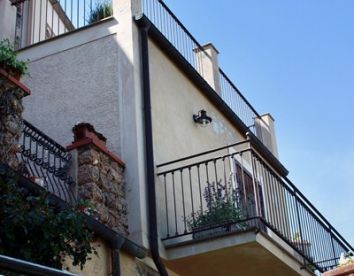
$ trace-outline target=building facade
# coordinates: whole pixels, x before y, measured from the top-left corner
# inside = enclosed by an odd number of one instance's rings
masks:
[[[0,38],[9,38],[15,42],[21,59],[29,60],[30,77],[23,78],[22,82],[31,89],[32,95],[24,99],[24,118],[65,147],[72,144],[72,128],[80,122],[87,122],[107,138],[107,150],[124,162],[125,199],[127,203],[128,232],[122,233],[149,253],[141,260],[137,261],[135,256],[121,257],[122,263],[121,275],[159,273],[163,275],[250,275],[274,275],[312,275],[316,270],[324,271],[336,265],[341,252],[353,249],[304,196],[287,177],[288,172],[279,160],[273,117],[269,114],[259,115],[219,66],[217,49],[211,44],[201,45],[161,0],[113,0],[104,4],[111,7],[111,14],[104,14],[94,22],[89,17],[101,7],[96,1],[79,1],[26,0],[13,5],[7,0],[0,0],[0,18],[8,18],[0,27]],[[112,273],[111,264],[97,262],[92,267],[106,266],[105,275]],[[74,157],[73,168],[78,165],[76,147],[68,147]],[[77,183],[80,178],[80,169],[72,169],[70,173]],[[87,269],[86,275],[100,274]]]

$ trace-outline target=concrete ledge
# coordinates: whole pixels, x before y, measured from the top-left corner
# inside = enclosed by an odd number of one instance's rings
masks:
[[[18,55],[20,59],[34,61],[54,54],[60,52],[91,42],[96,40],[116,33],[119,25],[118,21],[115,18],[111,17],[94,24],[76,30],[72,32],[67,33],[60,35],[48,40],[43,41],[22,49],[18,51]]]
[[[233,275],[231,271],[236,271],[240,275],[312,275],[312,273],[302,268],[302,263],[296,257],[291,255],[285,248],[281,247],[278,243],[261,232],[251,230],[231,235],[227,235],[206,240],[190,242],[182,242],[174,246],[170,245],[166,250],[166,258],[165,262],[167,266],[174,271],[182,275]],[[259,274],[261,270],[263,274]]]

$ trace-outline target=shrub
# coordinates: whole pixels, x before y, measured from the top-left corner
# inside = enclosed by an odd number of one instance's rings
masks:
[[[5,39],[0,41],[0,66],[2,66],[6,68],[6,69],[13,70],[17,72],[21,75],[27,74],[28,68],[27,62],[18,60],[17,58],[17,54],[13,47],[8,39]]]
[[[107,17],[112,16],[113,12],[113,10],[111,2],[107,1],[103,1],[105,2],[100,2],[96,5],[95,9],[91,11],[90,16],[89,14],[88,24],[93,24],[91,23],[97,22]]]
[[[203,195],[205,200],[207,204],[207,210],[203,212],[200,210],[190,216],[187,220],[188,226],[192,229],[201,227],[206,226],[214,226],[229,223],[233,223],[242,220],[243,218],[242,210],[236,206],[236,191],[231,187],[231,183],[227,183],[224,187],[219,183],[210,183],[205,187]],[[242,227],[246,227],[246,223],[240,223],[239,226]]]
[[[0,254],[8,255],[17,258],[56,268],[61,268],[65,256],[69,256],[73,261],[73,265],[80,265],[81,270],[86,261],[90,259],[89,254],[96,253],[95,249],[90,245],[93,238],[93,232],[86,224],[83,217],[78,211],[82,207],[83,202],[74,207],[67,205],[63,207],[58,206],[49,201],[48,193],[42,193],[35,195],[24,188],[19,187],[15,176],[4,171],[6,170],[0,167],[0,200],[1,204],[0,213]]]

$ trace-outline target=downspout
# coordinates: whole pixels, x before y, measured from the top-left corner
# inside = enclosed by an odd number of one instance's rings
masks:
[[[145,137],[145,159],[147,183],[148,199],[147,197],[148,202],[149,242],[152,258],[161,276],[168,276],[167,271],[160,257],[159,250],[157,224],[156,204],[155,181],[155,171],[154,160],[152,123],[151,106],[150,76],[149,69],[148,40],[148,34],[151,24],[145,20],[141,20],[141,18],[135,18],[140,19],[137,23],[139,28],[140,36],[141,56],[142,68],[141,72],[142,82],[143,99],[144,105],[143,109],[144,115]]]

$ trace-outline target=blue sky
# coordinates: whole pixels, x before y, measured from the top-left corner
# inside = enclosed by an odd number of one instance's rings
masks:
[[[250,101],[259,113],[270,112],[275,118],[280,159],[290,172],[289,177],[307,197],[324,215],[350,243],[354,245],[354,126],[353,122],[354,96],[354,1],[350,0],[335,1],[331,0],[267,0],[192,0],[165,0],[166,3],[197,39],[201,44],[212,42],[220,52],[219,57],[220,65],[242,92]]]

